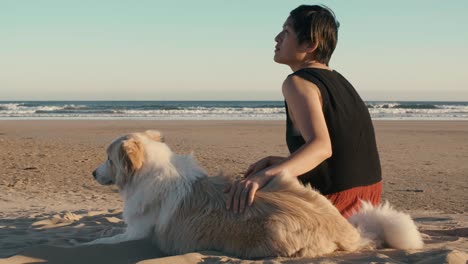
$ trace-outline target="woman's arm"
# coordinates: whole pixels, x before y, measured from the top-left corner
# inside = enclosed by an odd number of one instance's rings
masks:
[[[288,106],[289,112],[295,126],[300,132],[306,143],[300,148],[289,156],[285,161],[270,169],[269,173],[276,175],[283,174],[293,176],[299,176],[311,170],[332,155],[331,141],[323,112],[320,91],[316,85],[297,76],[290,76],[284,82],[282,91]]]
[[[250,165],[244,175],[244,177],[248,177],[252,174],[254,174],[264,169],[273,165],[277,164],[286,159],[285,157],[275,156],[268,156]]]
[[[243,211],[247,201],[250,206],[253,202],[256,191],[266,185],[273,177],[281,175],[287,175],[293,177],[299,176],[311,170],[331,156],[332,152],[331,143],[322,108],[320,92],[317,86],[296,76],[290,76],[284,81],[282,90],[293,122],[300,132],[306,143],[300,148],[283,161],[277,164],[250,175],[246,178],[236,182],[229,187],[229,196],[227,200],[227,209],[233,208],[234,212]]]

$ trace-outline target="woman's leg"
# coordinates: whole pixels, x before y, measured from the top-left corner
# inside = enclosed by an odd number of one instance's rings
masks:
[[[382,181],[368,186],[364,186],[356,187],[351,189],[336,193],[325,195],[335,206],[344,217],[347,218],[355,212],[357,212],[361,205],[361,201],[368,201],[375,205],[381,204],[380,202],[382,191]]]

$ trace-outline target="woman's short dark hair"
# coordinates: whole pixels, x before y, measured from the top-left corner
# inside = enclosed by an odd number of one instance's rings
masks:
[[[298,41],[301,44],[307,42],[318,44],[316,51],[314,53],[314,59],[319,62],[328,65],[331,56],[337,44],[339,23],[336,19],[332,10],[324,6],[314,5],[301,5],[290,12],[290,17],[292,24],[292,26],[297,35]]]

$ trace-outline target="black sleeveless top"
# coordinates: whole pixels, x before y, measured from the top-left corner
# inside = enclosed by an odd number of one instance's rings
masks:
[[[310,171],[299,177],[302,183],[309,183],[323,194],[330,194],[360,186],[367,186],[381,181],[381,167],[371,118],[366,105],[351,84],[338,72],[325,69],[311,68],[306,68],[297,71],[292,74],[300,77],[315,84],[319,89],[322,97],[323,111],[332,145],[332,156]],[[291,154],[303,145],[305,141],[298,130],[294,126],[289,115],[287,102],[285,101],[287,119],[286,134],[286,141]]]

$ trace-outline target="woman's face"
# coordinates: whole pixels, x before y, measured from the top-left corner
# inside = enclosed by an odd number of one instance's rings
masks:
[[[278,63],[285,64],[292,66],[302,63],[304,59],[306,54],[304,46],[306,45],[298,43],[297,36],[292,26],[290,18],[288,18],[284,24],[283,29],[274,39],[276,43],[275,50],[274,61]]]

